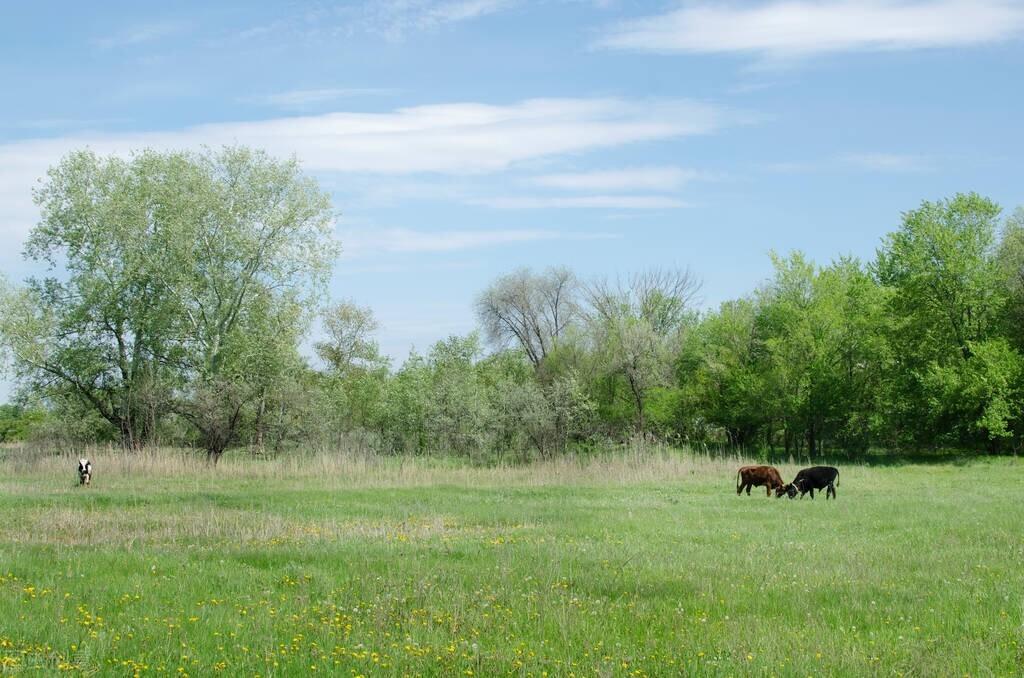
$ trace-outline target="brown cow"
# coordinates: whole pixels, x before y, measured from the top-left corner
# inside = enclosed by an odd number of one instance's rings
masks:
[[[771,466],[755,465],[757,466],[745,466],[739,469],[737,476],[737,495],[741,494],[745,488],[749,497],[752,486],[765,486],[767,496],[771,496],[772,490],[778,490],[785,487],[778,470]]]

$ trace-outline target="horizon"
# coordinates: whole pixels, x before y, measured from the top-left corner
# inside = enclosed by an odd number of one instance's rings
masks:
[[[820,265],[846,253],[867,260],[906,210],[961,192],[975,191],[999,202],[1006,216],[1024,202],[1018,167],[1024,144],[1017,118],[1024,96],[1013,84],[1024,66],[1024,3],[995,0],[850,3],[760,2],[733,5],[499,0],[418,0],[413,2],[257,4],[209,7],[191,1],[167,10],[53,3],[7,9],[0,44],[9,103],[0,114],[0,236],[8,245],[0,255],[0,269],[15,283],[37,270],[19,256],[25,237],[38,218],[30,196],[36,181],[67,151],[88,146],[101,154],[239,143],[291,156],[332,195],[343,252],[335,266],[330,295],[371,307],[381,324],[380,347],[398,365],[414,346],[421,352],[440,339],[474,329],[473,300],[495,276],[522,267],[568,266],[584,278],[661,267],[689,268],[703,283],[703,309],[748,293],[771,274],[769,251],[801,250]],[[0,403],[11,395],[10,382],[0,378]],[[803,10],[798,22],[785,13],[796,5]]]

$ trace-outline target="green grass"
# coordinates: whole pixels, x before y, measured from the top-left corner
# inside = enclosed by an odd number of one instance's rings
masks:
[[[520,469],[456,469],[371,460],[227,463],[213,473],[181,460],[141,462],[97,453],[95,486],[86,490],[73,486],[73,460],[0,463],[0,674],[38,673],[222,675],[546,675],[1018,675],[1024,672],[1024,490],[1021,463],[1008,459],[954,466],[842,467],[838,502],[735,496],[735,462],[659,456],[583,464],[559,463]],[[797,467],[782,465],[783,476],[791,478]]]

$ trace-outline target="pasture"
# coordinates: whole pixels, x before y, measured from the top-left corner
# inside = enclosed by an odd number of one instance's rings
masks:
[[[324,455],[259,462],[229,455],[214,471],[180,453],[134,457],[96,450],[92,488],[77,487],[75,458],[21,458],[13,449],[0,452],[0,577],[0,675],[73,674],[131,675],[598,676],[1012,675],[1024,672],[1024,469],[1018,459],[884,467],[842,465],[837,501],[768,499],[761,487],[739,498],[734,489],[738,459],[723,460],[662,452],[494,469],[366,456]],[[787,482],[800,466],[780,464]]]

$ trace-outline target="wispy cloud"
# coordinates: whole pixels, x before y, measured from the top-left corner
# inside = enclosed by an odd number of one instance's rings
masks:
[[[851,152],[816,161],[777,162],[765,165],[764,169],[772,173],[792,174],[829,171],[855,170],[878,173],[912,173],[933,171],[936,167],[936,159],[925,155],[885,152]]]
[[[673,167],[634,167],[614,170],[603,170],[574,173],[545,174],[531,178],[530,183],[546,187],[566,190],[605,191],[635,190],[668,191],[677,189],[686,183],[704,175],[696,170]]]
[[[846,0],[822,2],[807,0],[779,0],[755,5],[727,5],[704,2],[688,5],[667,13],[624,22],[607,31],[598,44],[605,47],[654,52],[727,53],[735,52],[759,54],[770,59],[791,59],[826,53],[876,50],[900,50],[974,45],[1012,39],[1024,33],[1024,4],[1016,0]]]
[[[301,111],[347,98],[371,95],[381,95],[394,94],[397,90],[385,88],[322,88],[318,89],[299,89],[246,98],[244,101],[294,111]]]
[[[19,121],[11,126],[27,130],[46,130],[46,131],[75,129],[79,130],[100,128],[104,126],[129,122],[129,118],[97,118],[93,119],[85,118],[81,119],[75,118],[38,118],[38,119]]]
[[[687,203],[674,198],[657,195],[591,195],[587,196],[553,196],[518,196],[474,199],[470,203],[498,209],[610,209],[633,210],[670,209],[686,207]]]
[[[187,23],[179,21],[166,21],[162,22],[132,26],[118,33],[97,39],[92,42],[97,46],[104,49],[131,46],[154,41],[182,32],[187,28]]]
[[[540,229],[456,230],[428,231],[398,228],[345,231],[339,232],[344,258],[360,258],[375,254],[433,253],[450,252],[553,240],[590,240],[614,238],[618,235],[604,233],[582,234]]]
[[[504,10],[516,4],[515,0],[459,0],[448,2],[444,2],[433,6],[424,13],[424,21],[429,24],[434,23],[449,23],[474,19]]]
[[[934,169],[933,161],[925,156],[904,154],[886,153],[879,153],[854,153],[841,156],[839,160],[848,165],[862,169],[883,172],[922,172]]]
[[[400,39],[410,32],[435,29],[442,26],[476,19],[505,10],[517,4],[517,0],[399,0],[383,0],[379,2],[367,3],[363,8],[363,14],[357,23],[364,31],[381,35],[390,39]]]
[[[33,178],[70,149],[88,146],[102,154],[122,154],[137,148],[196,148],[238,143],[258,147],[280,156],[297,155],[309,170],[399,174],[415,173],[476,174],[503,170],[519,163],[636,143],[711,133],[735,121],[736,116],[716,106],[683,100],[628,101],[620,99],[533,99],[507,105],[464,103],[419,106],[382,113],[333,113],[318,115],[275,118],[261,121],[201,125],[178,131],[83,135],[23,141],[0,145],[0,165],[16,166],[24,176]]]
[[[263,39],[272,34],[298,36],[305,40],[329,40],[360,35],[374,35],[392,41],[401,41],[410,35],[482,18],[518,6],[521,0],[375,0],[371,2],[356,2],[329,4],[319,3],[303,7],[303,11],[283,13],[267,22],[238,30],[229,38],[237,40]]]
[[[274,118],[261,121],[202,125],[175,131],[132,133],[78,133],[57,137],[0,144],[0,241],[12,244],[14,252],[35,219],[30,190],[47,169],[69,151],[87,146],[99,154],[127,155],[132,149],[197,149],[238,143],[264,149],[279,157],[298,156],[307,170],[329,176],[333,173],[354,173],[358,175],[480,175],[503,171],[517,165],[633,144],[711,133],[738,120],[738,115],[712,105],[684,100],[629,101],[618,99],[533,99],[507,105],[461,103],[410,107],[382,113],[340,113]],[[580,207],[673,207],[679,205],[663,197],[653,206],[651,198],[605,197],[567,198],[547,206]],[[491,206],[529,208],[543,206],[535,200],[494,201]]]

